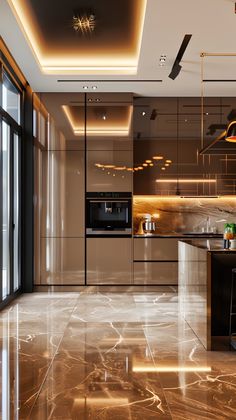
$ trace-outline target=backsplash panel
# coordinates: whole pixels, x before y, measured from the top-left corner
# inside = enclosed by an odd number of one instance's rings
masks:
[[[201,198],[164,197],[146,196],[134,196],[133,203],[133,216],[134,234],[137,233],[140,220],[147,214],[159,216],[160,217],[152,220],[156,220],[156,234],[174,234],[190,232],[201,232],[203,228],[206,228],[207,222],[207,217],[210,227],[215,228],[217,233],[222,233],[226,222],[236,223],[236,197]]]

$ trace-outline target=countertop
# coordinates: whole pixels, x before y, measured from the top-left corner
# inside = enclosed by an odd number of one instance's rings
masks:
[[[180,242],[186,243],[192,246],[203,249],[209,252],[217,252],[232,253],[236,253],[236,249],[224,249],[223,246],[223,238],[222,240],[212,239],[197,239],[191,240],[185,239],[187,240],[183,240]]]

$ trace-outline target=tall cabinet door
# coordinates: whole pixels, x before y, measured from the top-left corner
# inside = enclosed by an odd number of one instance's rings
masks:
[[[72,285],[84,285],[84,246],[84,155],[84,151],[65,151],[55,151],[45,152],[43,158],[43,167],[44,179],[42,189],[43,199],[42,214],[41,237],[41,284]]]
[[[87,238],[87,285],[128,285],[133,283],[133,259],[132,238]]]
[[[97,102],[97,94],[88,94],[86,136],[87,160],[87,192],[101,192],[105,191],[120,192],[131,192],[133,188],[133,99],[131,94],[109,93],[99,95],[99,101]]]

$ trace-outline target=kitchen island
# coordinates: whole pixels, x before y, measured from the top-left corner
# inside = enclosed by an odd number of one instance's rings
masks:
[[[225,250],[223,247],[223,241],[216,239],[192,239],[190,240],[181,240],[178,247],[179,255],[179,273],[178,277],[180,310],[183,316],[207,350],[224,350],[229,349],[229,341],[228,337],[229,329],[230,296],[231,290],[232,269],[236,267],[236,250]],[[232,327],[236,332],[236,325]]]

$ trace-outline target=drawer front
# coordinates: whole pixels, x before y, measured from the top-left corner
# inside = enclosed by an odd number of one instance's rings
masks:
[[[113,285],[126,285],[132,284],[133,278],[133,263],[132,240],[131,238],[87,238],[87,284],[92,285],[99,284],[104,285],[108,284]]]
[[[172,238],[134,238],[134,260],[145,261],[178,261],[178,239]]]
[[[150,285],[178,285],[178,263],[176,262],[167,263],[163,262],[138,262],[134,264],[134,284],[143,285],[147,284]]]

